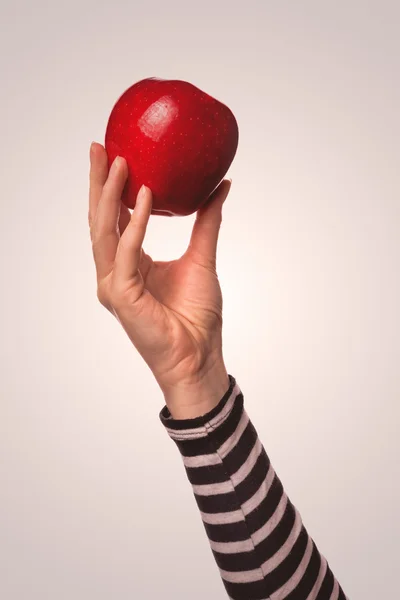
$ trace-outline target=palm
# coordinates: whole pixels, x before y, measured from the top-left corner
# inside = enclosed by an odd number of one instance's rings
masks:
[[[209,359],[210,341],[210,331],[214,331],[219,337],[222,324],[222,295],[216,272],[196,263],[189,254],[184,254],[180,259],[168,262],[154,261],[143,251],[139,269],[141,278],[141,294],[139,301],[142,327],[131,328],[128,324],[132,322],[127,314],[125,319],[121,314],[120,319],[132,341],[152,368],[162,371],[163,375],[168,372],[175,375],[178,368],[195,372]],[[131,289],[132,301],[137,298],[138,288],[137,282]],[[146,336],[142,334],[147,330]]]

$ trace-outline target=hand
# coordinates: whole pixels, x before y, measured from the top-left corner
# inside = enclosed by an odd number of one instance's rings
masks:
[[[210,411],[228,390],[229,381],[222,354],[222,295],[216,271],[216,254],[222,207],[230,188],[230,181],[223,181],[206,204],[198,211],[188,248],[180,259],[168,262],[154,262],[142,247],[152,207],[152,193],[144,186],[139,192],[133,215],[120,200],[128,174],[126,160],[120,157],[116,158],[109,171],[106,150],[99,144],[92,144],[90,154],[91,159],[89,205],[89,221],[97,278],[98,299],[119,321],[132,342],[152,371],[164,395],[166,403],[173,417],[181,419],[194,417]]]

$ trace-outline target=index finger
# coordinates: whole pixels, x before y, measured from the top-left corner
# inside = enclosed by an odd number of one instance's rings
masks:
[[[98,205],[102,192],[104,186],[108,176],[108,158],[104,147],[98,143],[92,143],[90,150],[90,173],[89,178],[90,182],[89,193],[89,211],[88,215],[89,225],[91,227],[94,221]]]

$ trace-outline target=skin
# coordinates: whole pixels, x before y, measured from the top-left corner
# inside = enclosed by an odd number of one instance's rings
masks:
[[[229,387],[229,380],[222,353],[222,295],[216,271],[216,258],[218,238],[222,217],[222,206],[229,192],[231,181],[224,180],[208,201],[197,213],[188,248],[179,259],[167,262],[154,261],[142,248],[152,208],[152,192],[144,185],[139,192],[133,214],[120,200],[128,175],[126,160],[117,156],[109,171],[106,151],[101,144],[93,143],[90,149],[89,225],[97,277],[97,296],[102,305],[115,316],[154,375],[161,389],[172,417],[176,419],[189,419],[205,414],[216,406]]]

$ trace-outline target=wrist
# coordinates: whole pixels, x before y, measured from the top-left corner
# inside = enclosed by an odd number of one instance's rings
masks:
[[[181,420],[186,419],[192,419],[206,414],[215,408],[229,388],[230,383],[228,373],[222,360],[216,362],[209,369],[197,374],[189,379],[171,387],[163,389],[165,402],[173,419]]]

